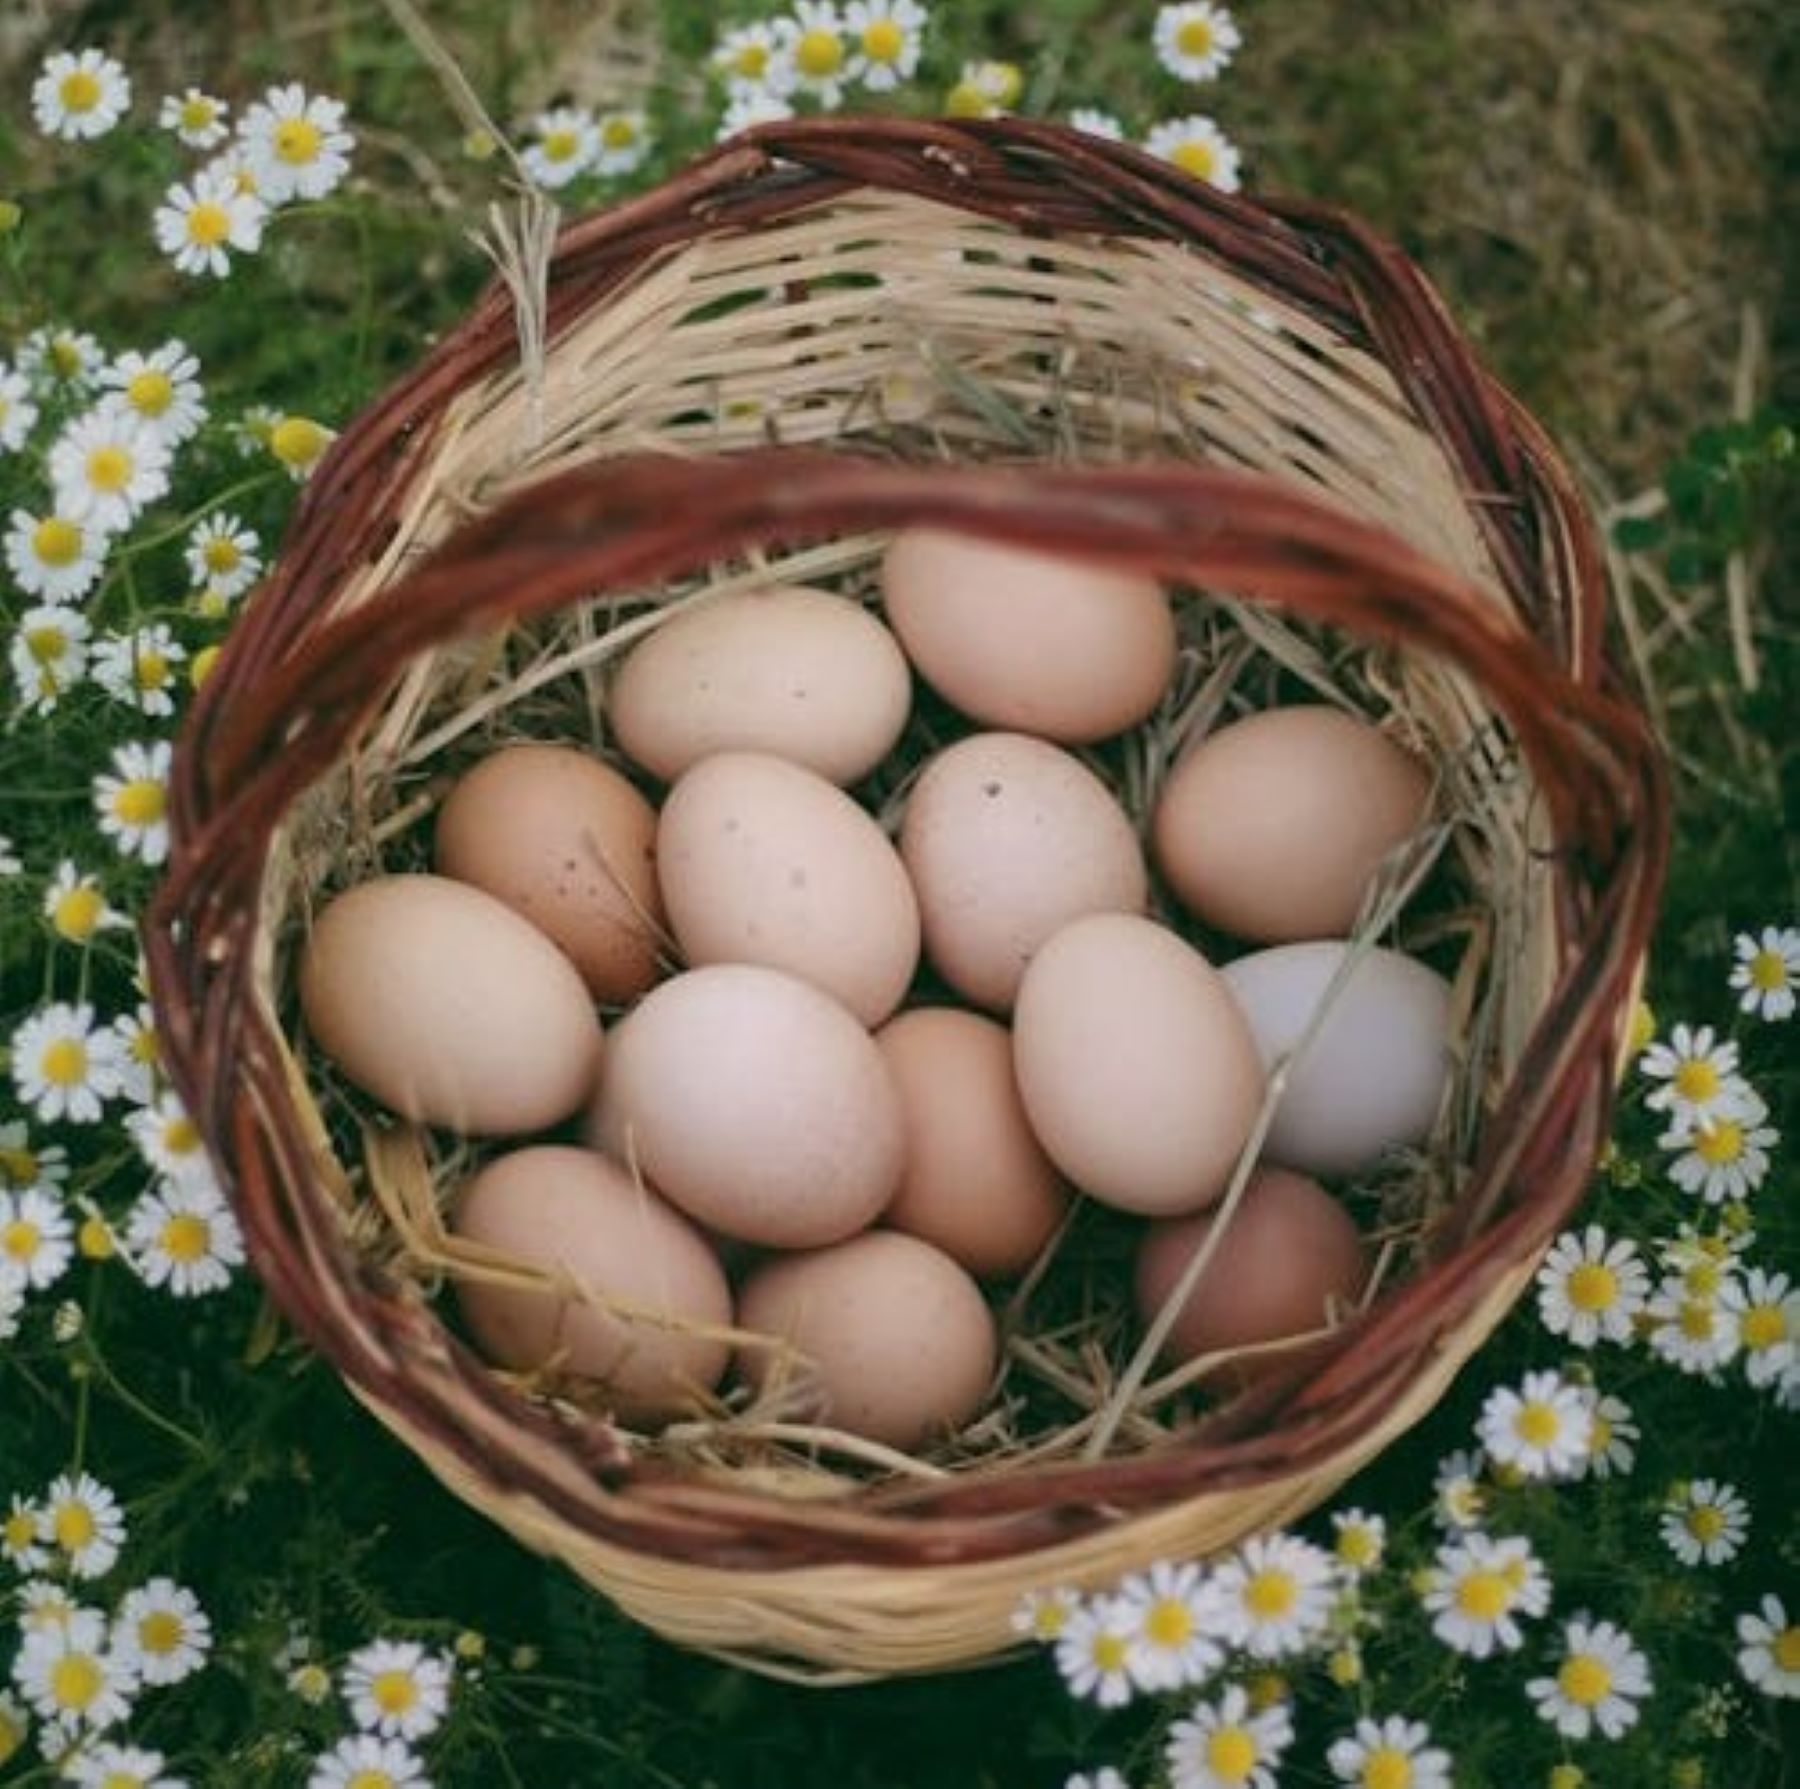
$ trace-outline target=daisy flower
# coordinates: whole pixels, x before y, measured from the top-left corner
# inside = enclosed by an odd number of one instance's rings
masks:
[[[451,1663],[416,1643],[376,1640],[351,1654],[344,1668],[343,1691],[357,1727],[391,1737],[414,1741],[437,1729],[447,1712],[452,1671]]]
[[[1772,1595],[1763,1596],[1758,1612],[1738,1615],[1735,1627],[1740,1644],[1736,1662],[1742,1675],[1754,1688],[1774,1698],[1800,1699],[1800,1623],[1789,1621],[1782,1600]]]
[[[792,69],[780,56],[780,40],[773,24],[760,20],[721,31],[709,58],[710,67],[724,79],[733,98],[752,92],[781,92],[792,85]]]
[[[1213,1577],[1219,1634],[1260,1660],[1301,1652],[1320,1636],[1328,1623],[1337,1575],[1331,1556],[1313,1544],[1294,1536],[1279,1533],[1250,1539],[1219,1566]]]
[[[1763,1184],[1770,1166],[1769,1150],[1779,1141],[1779,1131],[1765,1123],[1769,1110],[1760,1098],[1746,1088],[1743,1111],[1734,1116],[1721,1116],[1691,1127],[1677,1126],[1658,1139],[1664,1149],[1685,1150],[1670,1164],[1668,1173],[1677,1186],[1713,1205],[1747,1198]]]
[[[1182,3],[1162,6],[1155,17],[1153,40],[1156,54],[1164,69],[1178,80],[1197,83],[1215,79],[1226,67],[1241,44],[1241,34],[1229,10],[1206,0],[1186,0]]]
[[[164,1776],[165,1760],[161,1753],[140,1748],[104,1743],[85,1748],[62,1765],[64,1779],[76,1789],[186,1789],[186,1785],[175,1778]]]
[[[1224,1663],[1224,1650],[1211,1635],[1219,1612],[1211,1587],[1198,1564],[1157,1561],[1146,1572],[1129,1575],[1118,1587],[1116,1601],[1134,1628],[1128,1669],[1139,1687],[1148,1691],[1172,1690],[1201,1683]]]
[[[43,1499],[40,1516],[42,1538],[62,1552],[71,1573],[81,1579],[103,1577],[115,1564],[125,1539],[125,1523],[115,1495],[86,1472],[72,1476],[65,1474],[53,1481]]]
[[[1706,1478],[1677,1487],[1662,1512],[1658,1528],[1662,1539],[1684,1566],[1725,1564],[1734,1559],[1741,1550],[1749,1528],[1749,1508],[1733,1486]]]
[[[0,1554],[19,1574],[29,1574],[46,1568],[50,1556],[43,1542],[43,1513],[40,1506],[14,1492],[5,1516],[0,1518]],[[0,1277],[0,1287],[16,1287],[16,1282]]]
[[[24,447],[39,416],[39,408],[32,398],[29,383],[22,372],[0,365],[0,451],[16,452]]]
[[[1527,1373],[1519,1388],[1499,1387],[1485,1400],[1477,1426],[1486,1454],[1496,1463],[1534,1479],[1564,1478],[1580,1468],[1590,1451],[1591,1415],[1582,1390],[1554,1372]]]
[[[347,1738],[313,1760],[306,1789],[431,1789],[422,1761],[401,1741],[362,1733]]]
[[[1601,1339],[1624,1344],[1632,1339],[1634,1322],[1650,1293],[1650,1274],[1634,1243],[1626,1238],[1611,1240],[1600,1225],[1590,1225],[1579,1235],[1572,1231],[1561,1233],[1544,1258],[1536,1277],[1538,1314],[1548,1332],[1565,1337],[1574,1347],[1591,1348]]]
[[[126,1117],[125,1127],[146,1162],[160,1175],[172,1181],[216,1191],[216,1182],[198,1127],[175,1091],[167,1089]]]
[[[21,1194],[28,1192],[56,1193],[67,1182],[69,1175],[67,1149],[60,1145],[36,1147],[31,1144],[27,1127],[21,1120],[0,1125],[0,1191]]]
[[[789,89],[812,97],[825,111],[836,110],[841,103],[851,50],[844,16],[830,0],[796,0],[793,14],[774,21],[783,80]]]
[[[758,124],[783,121],[794,116],[793,107],[779,93],[768,90],[745,89],[733,95],[725,109],[717,135],[720,140]]]
[[[1740,993],[1740,1010],[1768,1021],[1783,1021],[1793,1016],[1800,982],[1800,927],[1765,927],[1760,934],[1740,933],[1734,940],[1735,963],[1729,978],[1729,986]]]
[[[1333,1742],[1327,1752],[1327,1763],[1339,1782],[1360,1789],[1452,1789],[1451,1760],[1444,1750],[1430,1746],[1430,1733],[1425,1724],[1392,1715],[1384,1720],[1359,1719],[1351,1736]]]
[[[1550,1605],[1550,1581],[1524,1537],[1506,1537],[1496,1540],[1477,1534],[1441,1545],[1423,1600],[1437,1638],[1453,1651],[1484,1659],[1496,1650],[1515,1651],[1524,1643],[1518,1618],[1541,1616]]]
[[[1066,1620],[1055,1642],[1055,1662],[1071,1696],[1091,1699],[1106,1709],[1126,1704],[1134,1693],[1131,1669],[1137,1621],[1115,1598],[1100,1597],[1080,1606]]]
[[[226,278],[230,271],[230,252],[254,253],[260,246],[269,206],[260,195],[244,191],[227,171],[203,168],[189,183],[175,183],[168,189],[152,220],[156,244],[181,273]]]
[[[172,689],[177,683],[176,671],[188,656],[166,624],[159,624],[128,634],[107,636],[92,649],[89,667],[91,679],[113,699],[148,717],[164,717],[173,713],[175,705]]]
[[[33,330],[19,345],[17,360],[19,368],[49,387],[61,388],[64,392],[85,390],[97,380],[105,368],[107,357],[102,344],[90,333],[65,326],[45,325]]]
[[[1683,1372],[1699,1376],[1712,1376],[1733,1359],[1742,1345],[1737,1313],[1723,1301],[1719,1291],[1697,1291],[1681,1278],[1665,1280],[1645,1309],[1651,1324],[1647,1340],[1653,1352]]]
[[[650,144],[645,114],[640,111],[628,110],[602,114],[597,122],[598,148],[594,164],[596,172],[605,177],[619,177],[633,172],[642,164],[649,152]]]
[[[173,448],[192,438],[207,418],[197,359],[180,340],[170,339],[148,355],[132,349],[120,355],[102,376],[102,386],[113,394],[107,401],[141,420]]]
[[[212,1184],[170,1182],[140,1196],[127,1215],[123,1234],[138,1274],[149,1287],[165,1287],[176,1297],[204,1296],[228,1286],[232,1269],[244,1264],[244,1245],[238,1222],[218,1190]]]
[[[138,858],[151,867],[162,865],[168,854],[167,783],[172,753],[168,741],[154,741],[147,744],[131,743],[115,748],[112,754],[113,772],[100,774],[93,781],[93,802],[102,833],[112,841],[123,856]]]
[[[79,1615],[86,1613],[99,1617],[99,1611],[88,1610],[76,1601],[72,1593],[62,1586],[44,1579],[31,1579],[20,1584],[17,1595],[19,1627],[22,1633],[66,1628]]]
[[[224,141],[228,134],[227,121],[230,110],[227,102],[189,85],[181,94],[166,96],[162,102],[158,118],[159,127],[173,133],[185,146],[199,150],[212,149]]]
[[[1554,1677],[1533,1679],[1525,1686],[1538,1714],[1566,1739],[1586,1739],[1597,1729],[1606,1739],[1617,1739],[1639,1720],[1639,1702],[1652,1691],[1648,1661],[1626,1632],[1608,1621],[1594,1621],[1583,1613],[1564,1624],[1564,1657]]]
[[[104,1101],[117,1097],[121,1089],[116,1040],[108,1031],[96,1031],[92,1007],[57,1002],[36,1011],[18,1025],[11,1038],[11,1072],[20,1102],[35,1109],[40,1121],[98,1122]]]
[[[316,465],[336,436],[335,432],[310,417],[294,414],[279,416],[269,433],[268,450],[296,480],[305,478]]]
[[[63,860],[45,891],[43,913],[57,935],[69,943],[85,947],[101,930],[129,928],[130,921],[109,904],[96,876],[79,870],[72,861]]]
[[[131,1650],[109,1640],[105,1617],[93,1609],[75,1609],[59,1624],[35,1628],[26,1633],[12,1667],[15,1684],[43,1720],[98,1732],[127,1718],[140,1684]]]
[[[1675,1025],[1668,1043],[1653,1043],[1640,1059],[1639,1070],[1657,1084],[1646,1097],[1647,1108],[1668,1112],[1671,1123],[1680,1129],[1694,1129],[1721,1119],[1739,1117],[1745,1111],[1749,1089],[1738,1071],[1738,1046],[1728,1041],[1716,1041],[1713,1028]]]
[[[1616,1396],[1600,1393],[1590,1386],[1587,1390],[1591,1430],[1588,1455],[1578,1475],[1604,1479],[1629,1472],[1635,1462],[1635,1443],[1641,1435],[1629,1406]]]
[[[890,91],[916,73],[929,13],[915,0],[850,0],[843,11],[843,26],[854,45],[846,73],[869,91]]]
[[[1111,142],[1122,142],[1125,135],[1123,124],[1115,115],[1096,108],[1084,107],[1075,109],[1069,114],[1068,122],[1073,129]]]
[[[1016,1634],[1043,1643],[1053,1642],[1062,1634],[1070,1619],[1081,1608],[1081,1596],[1070,1587],[1056,1587],[1051,1589],[1031,1591],[1022,1599],[1010,1618],[1011,1629]]]
[[[15,580],[26,594],[49,604],[71,603],[86,595],[100,579],[108,543],[107,531],[95,522],[60,512],[34,515],[22,509],[12,511],[5,541],[5,557]]]
[[[1752,1386],[1762,1390],[1791,1375],[1800,1359],[1800,1288],[1794,1288],[1787,1275],[1751,1267],[1741,1280],[1729,1281],[1720,1293],[1720,1301],[1735,1317],[1744,1354],[1746,1377]]]
[[[1148,134],[1143,145],[1149,153],[1172,163],[1186,174],[1226,192],[1236,191],[1240,183],[1240,153],[1215,121],[1205,115],[1193,114],[1159,123]]]
[[[1354,1508],[1332,1514],[1331,1521],[1334,1534],[1333,1555],[1340,1570],[1352,1579],[1358,1578],[1378,1568],[1384,1556],[1387,1532],[1386,1520],[1379,1515]]]
[[[134,1012],[119,1014],[109,1027],[118,1040],[121,1062],[122,1096],[137,1105],[150,1105],[161,1076],[160,1044],[154,1025],[154,1016],[148,1004],[140,1004]]]
[[[532,125],[537,139],[524,150],[521,160],[528,176],[543,190],[557,190],[595,167],[600,151],[599,128],[594,118],[583,110],[564,106],[540,114]]]
[[[1433,1482],[1434,1516],[1440,1527],[1455,1530],[1472,1530],[1479,1526],[1485,1513],[1486,1495],[1479,1482],[1486,1462],[1480,1451],[1454,1451],[1439,1462]]]
[[[71,607],[52,603],[29,609],[22,615],[10,645],[9,658],[18,697],[26,712],[51,713],[68,691],[82,680],[87,668],[90,627],[85,617]]]
[[[130,1637],[139,1659],[143,1681],[153,1686],[177,1683],[201,1668],[212,1647],[211,1623],[193,1592],[168,1577],[156,1577],[122,1598],[114,1625]]]
[[[1232,1684],[1217,1701],[1199,1701],[1187,1717],[1172,1723],[1163,1752],[1172,1789],[1276,1789],[1275,1769],[1295,1736],[1291,1714],[1285,1702],[1254,1713],[1246,1689]]]
[[[122,64],[95,48],[75,53],[55,53],[47,58],[33,86],[30,99],[35,120],[43,134],[68,141],[96,138],[112,130],[130,106],[131,84]]]
[[[245,112],[238,127],[238,142],[255,176],[259,198],[274,207],[294,199],[319,200],[335,189],[347,172],[355,138],[343,125],[345,105],[334,98],[309,94],[296,82],[272,88]]]
[[[311,1706],[322,1706],[331,1694],[332,1682],[329,1671],[319,1663],[312,1661],[301,1661],[291,1666],[285,1680],[288,1688],[297,1698]]]

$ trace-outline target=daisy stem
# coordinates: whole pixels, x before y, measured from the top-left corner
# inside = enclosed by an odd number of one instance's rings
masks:
[[[84,1400],[94,1378],[98,1378],[110,1394],[144,1421],[167,1435],[197,1457],[208,1458],[210,1451],[205,1442],[148,1403],[124,1384],[111,1369],[93,1337],[92,1312],[84,1333],[88,1336],[87,1358],[91,1371],[82,1388]],[[80,1413],[84,1418],[86,1406],[84,1402]]]

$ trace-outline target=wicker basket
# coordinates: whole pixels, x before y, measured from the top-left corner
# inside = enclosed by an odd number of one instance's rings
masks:
[[[348,431],[313,478],[279,562],[198,699],[175,762],[172,865],[150,925],[151,974],[172,1075],[202,1125],[274,1299],[356,1392],[453,1490],[670,1637],[815,1682],[945,1668],[1009,1646],[1008,1615],[1030,1587],[1099,1584],[1155,1557],[1202,1555],[1305,1512],[1427,1410],[1511,1305],[1580,1195],[1606,1134],[1621,1040],[1663,870],[1667,803],[1652,740],[1603,659],[1599,563],[1570,480],[1530,419],[1478,368],[1418,271],[1357,224],[1319,207],[1228,198],[1132,150],[1039,124],[828,121],[764,127],[717,150],[660,189],[569,229],[551,264],[542,377],[522,374],[513,304],[502,288]],[[1465,951],[1463,986],[1485,987],[1481,1046],[1464,1064],[1467,1147],[1442,1170],[1409,1266],[1306,1364],[1159,1441],[1021,1449],[882,1472],[717,1462],[632,1435],[576,1405],[533,1397],[484,1366],[437,1316],[427,1249],[439,1162],[416,1131],[368,1124],[352,1150],[295,1041],[291,959],[312,901],[378,866],[441,792],[434,766],[494,717],[497,661],[521,729],[539,692],[573,680],[602,738],[605,658],[657,620],[644,596],[773,571],[809,580],[868,565],[887,530],[919,519],[1136,568],[1231,599],[1248,638],[1278,619],[1360,640],[1392,715],[1437,758],[1479,820],[1456,847],[1492,909]]]

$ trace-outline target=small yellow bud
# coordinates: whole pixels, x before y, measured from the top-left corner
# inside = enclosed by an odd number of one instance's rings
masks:
[[[18,229],[22,223],[24,214],[20,205],[11,199],[0,199],[0,235],[10,234]]]
[[[459,1659],[470,1661],[481,1659],[486,1654],[486,1638],[479,1632],[472,1629],[464,1629],[457,1635],[453,1644],[454,1652]]]
[[[88,1260],[101,1261],[112,1258],[116,1252],[116,1242],[112,1232],[105,1220],[97,1215],[89,1215],[80,1225],[77,1236],[78,1251]]]
[[[270,435],[270,448],[275,457],[296,474],[303,474],[315,465],[334,438],[333,432],[311,418],[291,415],[284,417],[274,425]]]
[[[1327,1661],[1327,1670],[1332,1681],[1341,1687],[1351,1687],[1361,1683],[1364,1674],[1361,1654],[1355,1647],[1344,1647],[1332,1652]]]
[[[1246,1687],[1251,1707],[1256,1712],[1260,1713],[1286,1701],[1290,1693],[1289,1682],[1280,1672],[1266,1671],[1257,1674],[1250,1679]]]
[[[216,643],[202,649],[194,655],[190,665],[189,674],[192,685],[196,690],[205,682],[215,667],[222,648]]]

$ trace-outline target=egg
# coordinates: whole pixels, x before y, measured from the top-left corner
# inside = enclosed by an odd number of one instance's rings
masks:
[[[608,1158],[578,1147],[544,1146],[518,1150],[493,1161],[465,1184],[452,1202],[450,1228],[459,1239],[496,1252],[502,1266],[532,1268],[559,1284],[539,1287],[512,1277],[486,1277],[473,1265],[455,1281],[461,1313],[482,1350],[498,1363],[524,1373],[548,1368],[601,1382],[623,1413],[638,1420],[674,1415],[721,1381],[732,1348],[722,1332],[732,1323],[732,1298],[722,1267],[692,1224]],[[591,1299],[562,1290],[563,1281],[594,1295]]]
[[[840,789],[811,771],[764,753],[726,752],[702,760],[683,775],[665,799],[657,836],[659,875],[672,929],[690,966],[742,961],[781,969],[811,982],[843,1003],[867,1025],[878,1024],[898,1006],[914,973],[920,949],[920,917],[911,882],[892,844],[871,816]]]
[[[1069,744],[1096,742],[1144,720],[1171,681],[1177,636],[1167,595],[1156,579],[1072,557],[922,526],[901,532],[888,547],[881,570],[885,610],[907,653],[924,678],[953,705],[981,723]]]
[[[914,1237],[878,1229],[826,1248],[770,1261],[751,1274],[739,1291],[738,1314],[741,1328],[783,1340],[799,1353],[799,1362],[784,1362],[780,1349],[750,1345],[740,1348],[739,1372],[760,1388],[775,1376],[796,1414],[905,1451],[957,1428],[979,1412],[996,1369],[996,1325],[973,1279],[947,1255]]]
[[[805,981],[759,965],[715,965],[674,976],[650,992],[611,1032],[606,1067],[586,1122],[588,1139],[637,1170],[689,1216],[729,1237],[784,1248],[808,1248],[835,1241],[871,1223],[896,1191],[904,1162],[904,1124],[898,1093],[873,1039],[849,1011]]]
[[[1068,1190],[1029,1126],[1014,1080],[1011,1036],[1004,1026],[982,1015],[948,1007],[919,1007],[902,1012],[880,1029],[875,1039],[898,1089],[906,1127],[906,1161],[899,1189],[882,1217],[885,1225],[930,1242],[977,1275],[1009,1274],[1028,1266],[1054,1234],[1068,1207]]]
[[[489,755],[461,778],[438,811],[434,859],[441,874],[482,887],[534,924],[566,952],[597,999],[611,1003],[628,1002],[649,987],[657,977],[662,908],[655,868],[656,811],[629,780],[585,751],[555,744],[518,744]]]
[[[629,652],[613,680],[608,709],[616,738],[628,756],[658,777],[672,782],[703,757],[722,750],[758,750],[790,759],[838,785],[862,779],[894,746],[905,726],[911,706],[911,671],[894,637],[874,614],[847,598],[803,586],[778,585],[697,604],[674,615]]]
[[[1200,1209],[1220,1197],[1257,1118],[1265,1086],[1253,1039],[1221,976],[1200,953],[1167,929],[1140,915],[1100,914],[1076,920],[1044,943],[1023,976],[1013,1023],[1015,1074],[1030,1125],[1054,1162],[1082,1190],[1119,1210],[1165,1216]]]
[[[1073,755],[1043,741],[1012,733],[983,733],[966,738],[938,753],[925,765],[905,805],[899,849],[918,895],[926,957],[952,987],[976,1004],[1000,1012],[1009,1011],[1026,966],[1045,939],[1075,918],[1098,911],[1141,912],[1147,900],[1148,875],[1133,824],[1104,782]]]
[[[496,897],[463,883],[423,874],[379,877],[342,893],[320,913],[303,948],[298,981],[302,1011],[313,1039],[351,1081],[406,1118],[480,1135],[511,1135],[540,1129],[571,1116],[588,1096],[599,1068],[603,1035],[586,988],[573,964],[551,941]]]
[[[1264,1151],[1269,1161],[1316,1175],[1350,1175],[1370,1169],[1388,1151],[1424,1142],[1446,1094],[1452,1067],[1450,986],[1435,970],[1397,951],[1370,947],[1349,975],[1304,1053],[1289,1066],[1286,1088],[1274,1112]],[[1263,1063],[1269,1068],[1295,1050],[1351,947],[1343,941],[1315,941],[1274,947],[1233,960],[1222,972],[1247,1021]]]
[[[1324,1329],[1355,1304],[1368,1276],[1368,1259],[1358,1228],[1344,1208],[1314,1180],[1282,1169],[1261,1167],[1252,1174],[1227,1222],[1218,1210],[1151,1223],[1140,1240],[1133,1283],[1137,1312],[1146,1328],[1157,1319],[1193,1258],[1218,1230],[1217,1245],[1170,1328],[1163,1353],[1175,1363],[1224,1350],[1251,1347]],[[1234,1363],[1227,1378],[1240,1381],[1295,1362],[1297,1349],[1272,1350]]]
[[[1350,932],[1381,860],[1421,827],[1430,804],[1431,782],[1426,766],[1368,722],[1324,705],[1268,709],[1218,729],[1183,754],[1156,799],[1151,832],[1154,861],[1179,900],[1200,919],[1247,940],[1271,943],[1344,936]]]

